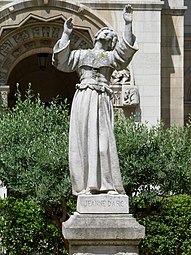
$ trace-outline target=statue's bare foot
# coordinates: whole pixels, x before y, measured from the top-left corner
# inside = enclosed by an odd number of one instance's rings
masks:
[[[117,191],[113,190],[109,191],[106,193],[109,195],[118,195],[119,193]]]
[[[85,191],[85,195],[93,195],[100,194],[100,192],[96,190],[90,190],[86,192]]]
[[[87,195],[92,195],[92,192],[90,191],[88,191],[84,194]]]

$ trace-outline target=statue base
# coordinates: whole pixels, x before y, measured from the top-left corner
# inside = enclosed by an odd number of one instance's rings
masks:
[[[100,195],[93,195],[91,196],[87,195],[85,196],[79,196],[77,208],[81,212],[76,212],[71,216],[69,220],[63,223],[63,234],[69,243],[69,251],[71,255],[104,255],[108,254],[112,255],[116,254],[133,255],[138,255],[138,245],[141,239],[144,238],[145,232],[145,228],[138,223],[132,215],[123,211],[128,209],[128,197],[123,195]],[[108,212],[112,204],[115,209],[114,212]],[[102,206],[107,210],[104,214]],[[101,208],[99,213],[98,211],[99,205]],[[86,207],[88,212],[84,213]],[[94,210],[96,212],[89,212]],[[125,200],[127,204],[125,206]]]
[[[106,213],[120,213],[118,214],[125,213],[129,213],[129,201],[128,196],[124,195],[114,195],[100,194],[98,195],[82,195],[78,196],[77,205],[77,212],[82,213],[91,213],[95,214]]]

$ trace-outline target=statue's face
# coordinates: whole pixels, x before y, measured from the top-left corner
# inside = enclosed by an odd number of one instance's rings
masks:
[[[102,44],[104,50],[112,50],[112,45],[114,34],[111,30],[103,29],[105,30],[101,30],[97,36],[96,41],[100,41]]]
[[[113,37],[113,33],[109,30],[104,30],[100,31],[100,33],[98,35],[97,40],[102,40],[100,39],[104,40],[103,39],[107,41],[111,40],[112,42]]]

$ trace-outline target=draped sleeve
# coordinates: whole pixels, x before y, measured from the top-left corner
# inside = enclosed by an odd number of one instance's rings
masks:
[[[126,68],[131,61],[134,55],[138,49],[138,44],[134,35],[134,43],[132,46],[125,40],[124,35],[119,43],[117,44],[115,48],[112,52],[111,56],[112,62],[112,66],[113,64],[114,69],[118,70],[122,70]]]
[[[60,40],[58,40],[53,49],[52,62],[52,63],[58,70],[66,72],[71,72],[75,71],[78,67],[80,56],[80,54],[81,50],[70,50],[70,41],[68,41],[66,45],[62,47],[59,46]]]

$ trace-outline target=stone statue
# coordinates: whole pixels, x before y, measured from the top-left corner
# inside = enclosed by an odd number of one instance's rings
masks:
[[[125,69],[123,70],[118,71],[116,70],[112,73],[111,80],[111,84],[114,85],[122,85],[120,86],[127,85],[130,81],[130,73],[129,69]]]
[[[135,41],[135,37],[132,33],[132,16],[133,12],[131,6],[129,5],[125,7],[123,15],[125,27],[123,36],[119,44],[117,34],[111,29],[107,27],[101,28],[95,35],[93,49],[77,50],[70,50],[70,36],[73,29],[72,18],[68,18],[64,25],[64,30],[60,40],[56,44],[53,49],[53,65],[59,70],[66,72],[78,71],[80,79],[80,83],[76,85],[76,91],[73,100],[70,120],[69,143],[69,164],[73,194],[77,195],[86,194],[97,194],[101,193],[114,194],[125,194],[122,183],[117,152],[114,134],[113,131],[114,123],[113,108],[111,100],[112,91],[109,86],[111,76],[114,70],[121,70],[127,67],[138,47]]]

